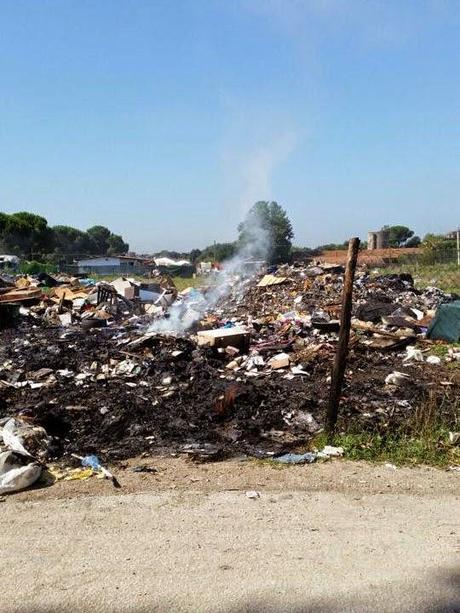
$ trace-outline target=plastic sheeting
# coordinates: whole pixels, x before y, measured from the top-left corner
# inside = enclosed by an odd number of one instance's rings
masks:
[[[436,315],[429,327],[427,333],[427,337],[434,340],[443,340],[451,342],[456,342],[460,340],[460,299],[453,302],[440,305],[437,310]]]

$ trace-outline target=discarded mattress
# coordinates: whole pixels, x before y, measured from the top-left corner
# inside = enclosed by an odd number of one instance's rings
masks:
[[[458,300],[453,302],[440,305],[437,310],[436,315],[429,327],[427,333],[427,338],[435,340],[443,340],[452,342],[456,342],[460,340],[460,300]]]

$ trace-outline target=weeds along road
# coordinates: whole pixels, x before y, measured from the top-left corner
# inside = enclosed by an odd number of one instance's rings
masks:
[[[128,468],[120,477],[125,493],[115,495],[108,482],[62,483],[45,490],[11,496],[1,503],[2,518],[0,592],[1,612],[115,611],[228,611],[460,611],[459,568],[458,474],[431,469],[397,469],[347,462],[280,470],[234,462],[196,467],[174,459],[157,461],[160,477],[132,474]],[[258,490],[260,497],[252,500],[246,496],[246,489]]]

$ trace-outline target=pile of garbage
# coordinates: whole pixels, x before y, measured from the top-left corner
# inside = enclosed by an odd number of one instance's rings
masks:
[[[53,326],[70,326],[76,323],[87,329],[106,326],[110,322],[123,319],[130,315],[159,314],[175,300],[177,291],[171,279],[160,276],[150,282],[140,282],[132,278],[120,277],[110,282],[97,282],[90,278],[71,277],[61,274],[53,276],[42,272],[38,277],[24,276],[15,277],[4,275],[0,277],[0,328],[8,327],[20,315],[29,317],[43,324]]]
[[[256,457],[279,457],[305,447],[322,430],[329,391],[330,372],[339,332],[343,270],[339,265],[300,267],[285,266],[251,278],[231,277],[222,285],[177,291],[169,280],[143,287],[136,281],[122,278],[110,283],[58,278],[50,290],[50,279],[32,279],[26,291],[40,291],[40,295],[20,301],[19,320],[3,330],[0,351],[0,413],[4,441],[14,420],[24,420],[47,438],[46,461],[95,454],[107,463],[146,453],[176,452],[200,459],[215,459],[242,452]],[[342,398],[339,428],[356,424],[362,430],[386,429],[404,422],[429,391],[438,390],[459,398],[460,379],[460,348],[450,347],[440,356],[429,334],[441,305],[454,305],[457,298],[433,287],[419,292],[409,275],[374,276],[363,270],[356,275],[350,352]],[[25,446],[30,455],[21,459],[25,467],[46,460]],[[2,296],[16,294],[21,288],[2,287]],[[4,453],[24,454],[24,449],[10,446]],[[16,456],[5,456],[8,466],[20,459]],[[39,286],[46,283],[46,294]]]

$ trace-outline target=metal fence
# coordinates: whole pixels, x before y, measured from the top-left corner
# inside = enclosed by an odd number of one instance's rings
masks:
[[[449,265],[460,268],[459,256],[456,249],[435,249],[431,250],[427,249],[423,249],[412,252],[405,253],[405,251],[399,250],[393,254],[393,257],[389,256],[387,264],[391,265],[400,264],[398,265],[421,266]]]
[[[458,263],[456,250],[450,249],[446,250],[434,250],[431,252],[427,251],[417,254],[416,253],[404,255],[392,261],[386,262],[379,266],[379,269],[392,273],[411,273],[417,286],[436,286],[447,291],[460,294],[460,267]]]
[[[460,294],[460,270],[459,257],[456,248],[438,249],[413,248],[409,249],[393,249],[389,248],[381,250],[362,250],[359,255],[358,263],[365,266],[370,270],[376,270],[391,273],[410,273],[420,287],[430,285],[435,285],[447,291],[451,291]],[[324,251],[318,259],[328,263],[345,264],[347,257],[347,251]]]

